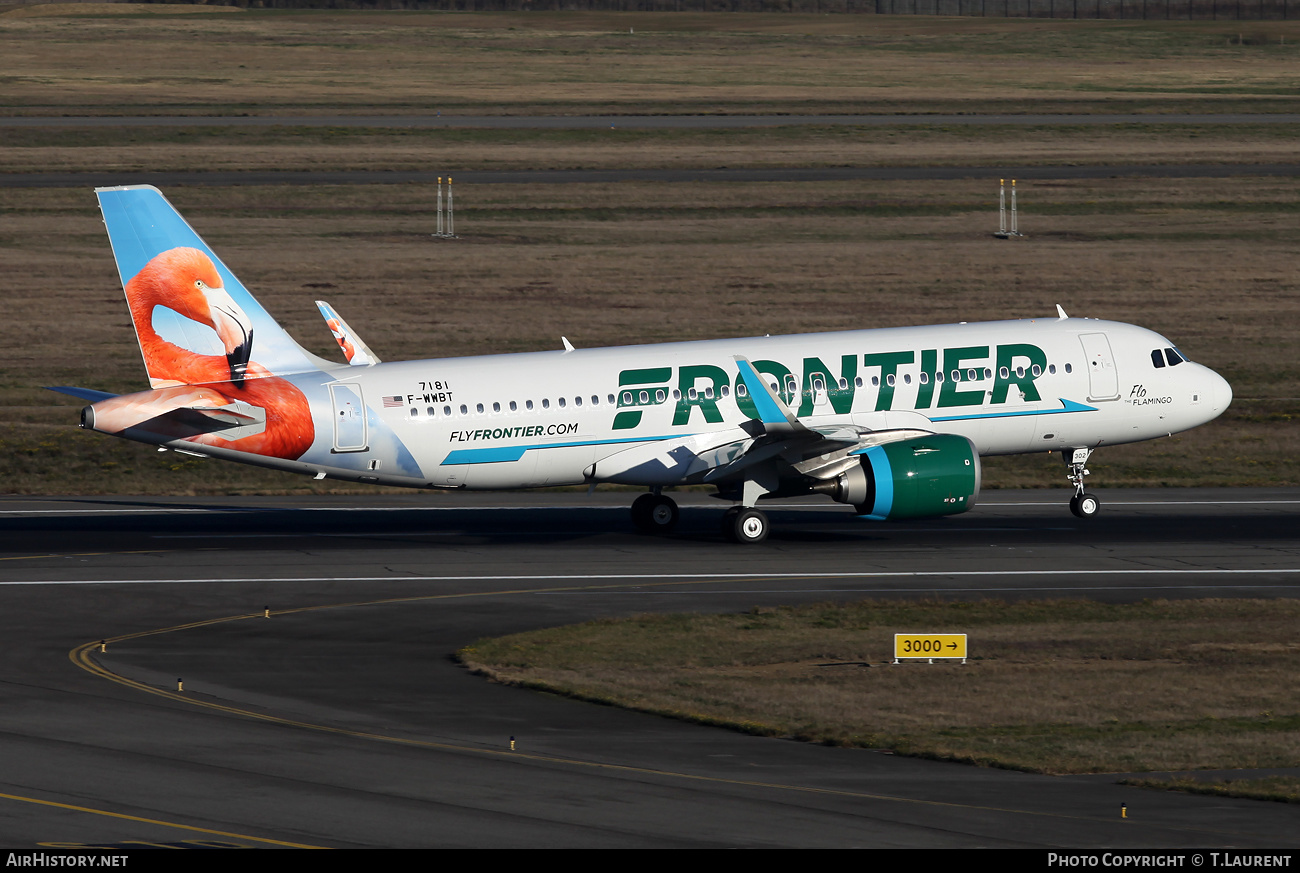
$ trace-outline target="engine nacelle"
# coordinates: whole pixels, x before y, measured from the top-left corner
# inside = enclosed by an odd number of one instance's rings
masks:
[[[958,435],[937,434],[870,447],[862,452],[860,463],[839,476],[830,488],[817,488],[839,502],[853,504],[860,515],[880,520],[934,517],[965,512],[976,503],[981,483],[981,467],[978,453],[970,440]]]

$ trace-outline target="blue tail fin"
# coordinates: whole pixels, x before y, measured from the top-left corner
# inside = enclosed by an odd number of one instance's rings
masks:
[[[96,189],[97,195],[152,386],[156,387],[224,382],[303,372],[333,366],[303,349],[269,315],[159,191],[150,185]]]

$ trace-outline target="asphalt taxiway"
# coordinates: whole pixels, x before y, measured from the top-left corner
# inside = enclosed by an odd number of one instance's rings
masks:
[[[9,498],[0,500],[0,774],[0,845],[13,849],[55,844],[434,847],[849,846],[1300,847],[1293,806],[1141,791],[1101,777],[1053,778],[746,736],[491,684],[457,666],[450,654],[480,637],[639,611],[742,610],[759,605],[880,596],[1294,597],[1300,590],[1300,489],[1105,491],[1103,515],[1085,523],[1068,514],[1061,492],[993,492],[964,516],[919,523],[871,524],[832,504],[795,501],[772,506],[773,537],[756,548],[725,543],[716,529],[720,503],[685,494],[680,529],[665,539],[634,534],[625,509],[632,494],[412,495],[332,498]]]

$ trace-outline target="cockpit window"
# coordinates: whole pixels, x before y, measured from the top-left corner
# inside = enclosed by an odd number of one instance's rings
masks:
[[[1183,362],[1184,358],[1173,348],[1166,348],[1164,352],[1170,366],[1175,366]]]
[[[1157,349],[1151,352],[1151,359],[1155,368],[1162,368],[1166,366],[1161,350]]]

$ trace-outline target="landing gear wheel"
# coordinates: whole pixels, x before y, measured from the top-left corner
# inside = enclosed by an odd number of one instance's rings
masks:
[[[746,544],[755,544],[763,542],[767,537],[770,527],[769,520],[763,512],[752,508],[742,508],[731,517],[732,521],[730,527],[731,536],[737,543]]]
[[[649,533],[667,533],[675,527],[679,519],[679,510],[674,501],[665,496],[648,493],[637,498],[632,505],[631,510],[633,523],[639,530]]]
[[[1084,492],[1074,496],[1069,503],[1071,511],[1077,518],[1088,519],[1096,516],[1100,508],[1100,500],[1093,494]]]
[[[721,519],[720,527],[723,538],[734,539],[734,524],[735,518],[744,507],[738,506],[733,506],[725,511]]]

